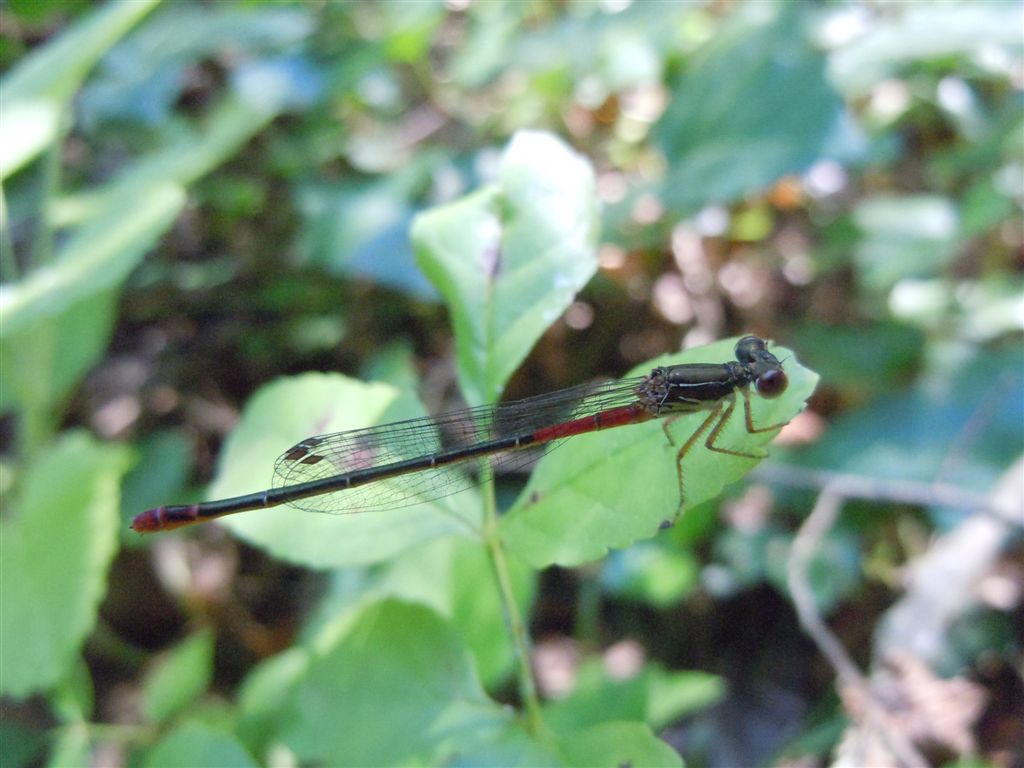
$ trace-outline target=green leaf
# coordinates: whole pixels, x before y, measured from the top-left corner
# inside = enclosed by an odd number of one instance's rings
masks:
[[[692,211],[710,203],[731,201],[764,189],[785,174],[802,171],[819,157],[841,113],[841,102],[827,81],[825,55],[806,36],[797,4],[751,3],[719,30],[703,52],[685,68],[673,89],[672,103],[656,130],[670,167],[663,198],[675,210]]]
[[[399,393],[387,385],[362,383],[339,375],[313,373],[279,380],[260,389],[247,404],[242,419],[225,444],[217,477],[209,490],[209,498],[225,498],[259,491],[270,487],[275,459],[298,442],[312,435],[356,429],[384,421]],[[285,506],[248,512],[222,521],[234,534],[280,558],[311,567],[325,567],[366,564],[381,561],[438,536],[468,533],[467,522],[480,512],[473,493],[461,493],[447,499],[367,514],[351,514],[340,520],[335,515],[307,513]]]
[[[630,679],[616,679],[609,674],[601,660],[589,659],[579,667],[575,689],[568,697],[547,704],[544,708],[544,722],[558,733],[618,720],[644,722],[651,728],[660,729],[682,716],[714,705],[725,693],[724,683],[718,676],[696,671],[669,672],[656,665],[648,665]]]
[[[427,543],[390,563],[370,592],[377,597],[396,597],[429,605],[451,621],[474,656],[478,673],[486,685],[498,684],[511,671],[514,657],[512,641],[507,630],[500,598],[489,557],[478,542],[449,538]],[[527,613],[535,591],[535,573],[518,560],[510,559],[509,564],[510,575],[521,613]]]
[[[455,333],[460,386],[469,404],[496,402],[509,378],[544,331],[553,323],[595,271],[598,221],[593,172],[587,162],[549,134],[520,131],[503,154],[498,183],[464,199],[418,216],[411,232],[419,264],[443,296],[450,310]]]
[[[576,437],[542,458],[517,504],[500,520],[508,548],[536,568],[555,564],[573,566],[602,557],[612,547],[623,547],[639,539],[648,538],[687,509],[720,494],[726,485],[736,481],[757,464],[757,460],[711,452],[698,442],[684,460],[685,507],[681,510],[675,454],[709,414],[699,412],[668,420],[660,420]],[[788,422],[802,410],[819,377],[798,363],[790,350],[773,346],[772,351],[784,362],[790,385],[782,395],[770,401],[751,394],[753,418],[756,426]],[[775,435],[771,433],[747,434],[742,411],[742,399],[737,396],[737,409],[718,438],[717,445],[754,453],[765,448]],[[654,361],[629,375],[647,374],[654,365],[732,360],[736,339],[731,339]]]
[[[61,248],[53,263],[33,271],[21,281],[0,286],[0,337],[9,336],[41,318],[54,316],[76,300],[120,285],[161,235],[169,228],[186,203],[185,186],[219,165],[273,118],[276,105],[248,104],[243,98],[226,98],[212,113],[201,133],[189,133],[186,138],[131,165],[106,186],[53,207],[64,212],[53,217],[84,221]]]
[[[82,432],[69,433],[37,459],[24,476],[20,492],[0,526],[0,676],[0,690],[17,698],[49,687],[65,676],[74,662],[77,649],[95,621],[96,608],[104,592],[106,571],[117,541],[119,480],[129,464],[129,453],[123,448],[99,444]]]
[[[124,204],[108,207],[103,214],[82,227],[61,249],[53,263],[36,269],[20,282],[0,285],[0,337],[6,338],[45,318],[52,318],[77,301],[118,285],[138,263],[160,235],[168,229],[185,204],[185,193],[181,186],[169,182],[144,189],[136,189],[130,216],[125,214]]]
[[[143,711],[148,721],[161,722],[177,712],[193,701],[206,690],[212,677],[213,667],[214,635],[208,630],[200,630],[187,638],[162,658],[146,680],[143,692]]]
[[[57,685],[48,692],[48,698],[53,714],[63,722],[84,722],[93,718],[95,703],[95,693],[91,672],[84,658],[78,656],[75,662]]]
[[[85,372],[99,360],[106,348],[116,316],[117,294],[113,291],[101,291],[70,303],[50,317],[41,318],[8,335],[0,332],[0,408],[20,411],[25,430],[31,424],[46,424],[48,428],[55,426],[49,424],[56,406],[60,405]],[[50,438],[49,430],[34,433],[25,440],[24,447],[29,454],[39,442]]]
[[[13,717],[0,721],[0,761],[4,766],[20,767],[40,764],[40,759],[48,745],[49,735],[37,728],[33,728],[14,722]]]
[[[327,762],[336,766],[354,765],[442,764],[500,736],[512,723],[512,712],[487,699],[474,672],[472,662],[455,631],[434,612],[423,606],[390,600],[367,607],[342,639],[312,661],[282,718],[282,738],[303,762]]]
[[[955,481],[960,486],[987,493],[1017,455],[1024,440],[1024,401],[1019,394],[1021,346],[1012,344],[992,350],[972,345],[935,347],[914,387],[896,392],[883,391],[863,407],[849,410],[833,419],[825,436],[801,455],[802,463],[871,477],[933,482],[936,477],[950,477],[950,455],[956,454]],[[981,402],[992,416],[983,429],[975,430]],[[963,435],[969,432],[974,436],[965,444]]]
[[[667,744],[656,737],[646,725],[640,723],[620,722],[608,722],[582,730],[560,735],[559,742],[566,765],[584,768],[634,766],[661,766],[682,767],[682,758]]]
[[[1020,30],[1024,24],[1024,16],[1020,3],[983,2],[961,4],[917,3],[892,6],[893,12],[878,16],[847,44],[835,51],[831,58],[830,69],[833,81],[854,99],[867,95],[878,82],[899,76],[904,68],[926,66],[930,60],[942,67],[950,67],[950,57],[962,57],[970,62],[987,50],[1003,50],[1007,56],[1019,55],[1021,48]]]
[[[121,37],[158,4],[159,0],[139,0],[129,3],[111,3],[100,8],[53,40],[33,51],[0,81],[0,88],[4,95],[4,118],[0,123],[0,180],[4,179],[56,140],[61,128],[60,119],[66,105],[93,66]]]
[[[88,765],[91,761],[92,755],[92,745],[88,725],[83,722],[74,722],[57,729],[53,735],[46,764],[51,768],[61,768],[68,766]]]
[[[700,582],[700,566],[696,557],[687,549],[682,549],[673,543],[668,544],[664,538],[638,543],[623,550],[612,552],[602,565],[601,574],[601,584],[606,592],[621,598],[644,601],[658,608],[666,609],[679,604]]]
[[[858,202],[853,219],[863,234],[854,251],[854,262],[859,279],[871,291],[887,291],[904,278],[928,277],[941,273],[959,250],[958,231],[959,225],[957,208],[952,200],[939,196],[907,196],[881,195]]]
[[[305,647],[295,645],[263,661],[251,670],[243,682],[238,694],[237,733],[255,754],[263,754],[274,737],[281,710],[285,707],[291,690],[305,676],[311,654]]]
[[[341,184],[307,184],[297,190],[296,201],[304,216],[297,249],[304,263],[323,265],[327,272],[371,279],[376,283],[396,288],[426,299],[437,300],[437,295],[422,273],[414,267],[412,249],[408,239],[408,228],[414,212],[410,199],[412,182],[429,170],[424,161],[419,166],[379,181]]]
[[[801,357],[827,381],[834,382],[833,386],[839,387],[847,398],[872,394],[881,389],[897,389],[906,382],[910,373],[921,365],[926,346],[926,335],[913,326],[890,321],[870,323],[862,322],[854,327],[824,323],[807,324],[792,331],[793,342],[801,351]]]
[[[234,768],[255,768],[258,764],[239,742],[229,735],[199,723],[187,723],[177,728],[166,736],[146,755],[143,765],[149,768],[167,768],[173,766],[187,766],[191,768],[223,768],[228,765]]]

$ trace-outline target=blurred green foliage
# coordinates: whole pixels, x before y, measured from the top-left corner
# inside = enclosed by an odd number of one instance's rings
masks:
[[[119,763],[171,765],[475,763],[510,765],[678,764],[755,763],[834,747],[844,721],[788,609],[785,573],[792,533],[813,499],[801,490],[776,488],[774,500],[737,482],[754,462],[695,452],[691,505],[673,528],[651,539],[675,507],[674,466],[659,423],[584,437],[548,456],[527,483],[499,477],[497,521],[488,489],[389,512],[337,518],[276,509],[142,542],[124,528],[145,507],[263,489],[280,449],[304,437],[617,375],[685,346],[753,331],[779,340],[793,384],[783,399],[754,402],[758,420],[789,420],[818,386],[810,407],[772,458],[797,467],[990,491],[1024,447],[1024,270],[1021,5],[992,0],[943,4],[603,2],[136,2],[7,4],[0,11],[0,401],[3,414],[0,543],[0,763],[81,765],[117,749]],[[862,660],[905,567],[966,520],[961,508],[858,502],[825,539],[810,568],[815,597]],[[943,667],[990,681],[1022,653],[1010,606],[972,602],[932,645]],[[532,711],[515,618],[529,623],[544,705]],[[671,357],[675,360],[728,360],[732,340]],[[619,670],[609,646],[637,640],[641,658]],[[549,669],[544,661],[571,636],[573,654]],[[760,445],[750,436],[732,419],[729,444]],[[690,417],[671,426],[677,440],[697,425]],[[996,736],[979,746],[986,758],[1004,748]]]

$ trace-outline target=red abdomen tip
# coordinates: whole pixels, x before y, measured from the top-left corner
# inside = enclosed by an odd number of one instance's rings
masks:
[[[131,528],[140,533],[154,532],[164,528],[163,515],[165,508],[163,506],[147,510],[141,513],[134,518],[131,524]]]
[[[145,511],[136,516],[132,522],[131,528],[141,533],[170,530],[199,522],[200,505],[170,506],[162,506]]]

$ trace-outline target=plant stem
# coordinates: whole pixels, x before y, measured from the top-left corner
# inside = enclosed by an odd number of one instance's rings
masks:
[[[483,530],[483,540],[489,554],[496,578],[505,617],[512,637],[518,664],[519,690],[529,729],[534,734],[544,733],[544,726],[530,656],[528,634],[517,604],[498,527],[498,518],[493,481],[483,484],[487,490],[484,494],[485,502],[485,516]],[[488,462],[484,462],[488,481],[493,471]]]
[[[18,278],[18,269],[14,251],[14,246],[11,232],[7,199],[4,189],[0,186],[0,282],[12,282]]]
[[[63,141],[66,131],[68,113],[66,103],[61,109],[59,129],[52,145],[47,148],[40,161],[40,172],[39,207],[33,235],[33,244],[30,252],[31,262],[30,269],[48,265],[54,260],[54,231],[52,217],[53,204],[59,192],[62,175],[61,162]]]

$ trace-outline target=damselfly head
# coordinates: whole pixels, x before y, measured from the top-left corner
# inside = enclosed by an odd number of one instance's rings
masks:
[[[779,361],[767,348],[767,342],[755,336],[746,336],[739,340],[736,346],[735,353],[737,359],[753,381],[759,395],[768,398],[776,397],[784,392],[788,384],[788,379]]]

